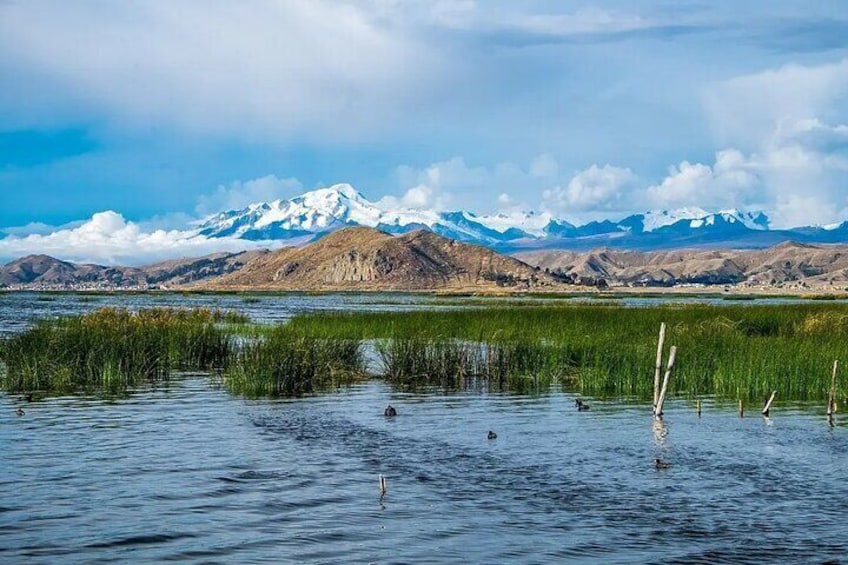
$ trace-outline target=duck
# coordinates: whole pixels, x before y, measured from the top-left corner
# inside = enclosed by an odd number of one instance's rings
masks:
[[[25,412],[21,407],[17,408],[15,412],[17,416],[24,416],[25,414]]]
[[[586,411],[590,410],[590,406],[589,405],[584,403],[581,399],[575,399],[575,404],[578,409],[578,411]]]
[[[397,411],[393,406],[389,404],[385,409],[384,412],[384,416],[387,417],[392,417],[397,416]]]
[[[490,430],[489,429],[488,435],[488,439],[491,440],[497,439],[498,436],[497,435],[494,431]]]
[[[655,458],[655,460],[654,464],[655,468],[659,470],[662,469],[666,469],[670,468],[671,464],[662,460],[659,458]]]

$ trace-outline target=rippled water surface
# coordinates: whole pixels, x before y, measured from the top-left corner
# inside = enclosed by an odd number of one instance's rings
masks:
[[[627,563],[848,563],[848,427],[827,425],[819,407],[777,407],[768,422],[758,415],[740,419],[732,408],[707,404],[701,419],[683,400],[670,403],[664,426],[655,425],[646,406],[589,399],[591,411],[577,412],[573,395],[559,391],[533,396],[476,393],[416,394],[395,391],[377,380],[322,396],[285,400],[247,400],[229,395],[206,375],[179,375],[164,387],[136,391],[126,398],[114,400],[67,397],[31,402],[0,393],[0,563],[281,563],[524,562]],[[313,303],[305,296],[263,314],[281,318],[312,307],[352,307],[348,304]],[[386,475],[389,493],[381,499],[377,475]],[[397,418],[382,417],[387,402],[399,409]],[[398,300],[375,307],[410,307]],[[668,469],[656,469],[655,458],[671,463]],[[50,302],[31,302],[49,311]],[[488,441],[489,429],[499,436]]]
[[[677,562],[815,562],[844,558],[848,549],[847,429],[830,427],[815,413],[787,409],[767,422],[759,417],[740,419],[731,411],[708,407],[702,419],[681,402],[668,409],[664,428],[656,427],[644,407],[595,402],[590,412],[576,412],[571,395],[560,393],[531,397],[474,394],[416,395],[394,392],[378,381],[319,397],[282,401],[250,401],[231,397],[205,376],[186,376],[161,389],[135,392],[130,398],[111,402],[65,397],[27,404],[7,395],[0,402],[0,443],[3,447],[0,475],[0,562],[13,563],[197,562],[423,562],[428,561],[535,562],[565,559],[588,563]],[[396,419],[384,419],[381,411],[388,401],[399,409]],[[382,501],[377,487],[380,472],[388,478],[388,494]],[[668,469],[656,470],[656,457],[672,463]],[[496,430],[498,439],[487,440],[488,429]]]

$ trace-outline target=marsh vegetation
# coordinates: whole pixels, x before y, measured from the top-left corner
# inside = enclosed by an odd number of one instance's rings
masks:
[[[395,312],[323,312],[299,315],[280,326],[249,325],[242,315],[209,310],[150,309],[137,312],[104,308],[82,316],[43,321],[2,342],[3,388],[8,391],[46,390],[68,392],[97,389],[114,390],[163,379],[172,371],[216,371],[232,392],[252,396],[286,396],[310,393],[343,385],[368,376],[379,376],[400,387],[439,387],[447,390],[476,387],[492,391],[544,391],[557,384],[590,396],[650,399],[658,328],[663,321],[668,324],[666,343],[678,346],[678,359],[669,392],[693,398],[710,395],[730,399],[760,400],[776,389],[782,402],[827,399],[832,362],[848,352],[848,305],[829,303],[767,305],[752,303],[714,306],[685,304],[645,307],[601,303],[579,304],[546,302],[499,303],[452,310]]]

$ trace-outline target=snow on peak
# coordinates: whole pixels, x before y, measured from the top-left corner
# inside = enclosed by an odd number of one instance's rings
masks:
[[[668,225],[672,225],[682,220],[699,220],[704,218],[710,214],[703,209],[698,207],[687,207],[671,211],[667,210],[657,210],[645,212],[642,216],[643,224],[643,231],[647,232],[651,232]]]
[[[711,213],[699,207],[687,207],[671,211],[666,210],[646,212],[643,216],[643,231],[648,232],[682,221],[689,221],[689,227],[695,229],[715,225],[718,219],[730,224],[739,223],[752,230],[767,230],[769,226],[769,219],[763,212],[755,211],[741,211],[737,209],[729,209]]]
[[[508,212],[500,212],[494,215],[474,216],[470,218],[484,226],[500,233],[504,233],[508,230],[513,229],[517,229],[531,235],[542,238],[545,234],[545,227],[554,219],[552,215],[546,212],[539,213],[532,211],[512,211]]]

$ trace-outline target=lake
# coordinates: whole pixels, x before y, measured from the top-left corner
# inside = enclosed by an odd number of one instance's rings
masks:
[[[602,563],[801,563],[844,562],[848,553],[848,480],[848,435],[839,413],[836,427],[829,427],[819,406],[779,407],[768,421],[755,412],[740,419],[733,406],[706,402],[702,417],[684,400],[671,400],[662,426],[654,422],[646,405],[590,399],[591,411],[577,412],[572,393],[556,390],[538,395],[402,392],[376,380],[320,396],[286,400],[245,400],[223,391],[212,376],[179,374],[163,387],[137,390],[125,398],[61,397],[30,403],[0,392],[0,563],[256,563],[549,562]],[[263,321],[283,320],[297,312],[319,309],[399,309],[444,306],[427,297],[345,295],[261,297],[257,304],[236,296],[129,295],[81,301],[73,295],[50,295],[51,301],[25,294],[0,297],[1,330],[16,332],[34,319],[118,303],[132,307],[205,305],[240,309]],[[389,492],[381,498],[377,475],[385,475]],[[382,411],[391,402],[399,416],[385,419]],[[656,457],[671,465],[657,470]]]

